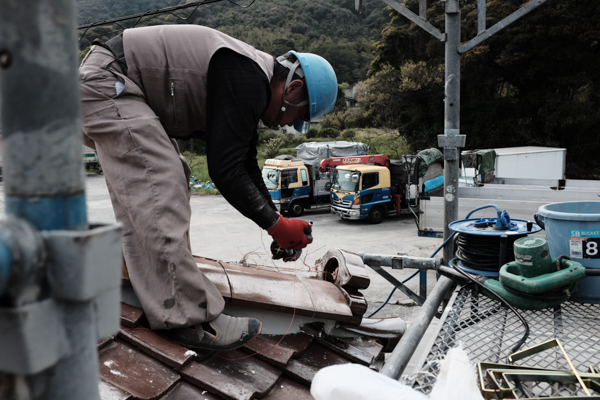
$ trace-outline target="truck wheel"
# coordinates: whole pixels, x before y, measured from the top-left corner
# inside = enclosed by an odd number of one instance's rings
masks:
[[[376,206],[372,207],[369,213],[368,219],[369,223],[373,224],[377,224],[381,223],[384,217],[384,211],[382,207],[380,206]]]
[[[288,213],[290,217],[297,217],[301,215],[304,211],[304,207],[303,206],[300,202],[296,201],[297,202],[294,202],[289,206]]]

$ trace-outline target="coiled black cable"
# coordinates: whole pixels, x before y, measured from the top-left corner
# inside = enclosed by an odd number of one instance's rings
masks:
[[[456,271],[466,278],[471,282],[478,286],[483,290],[492,292],[498,298],[502,304],[513,312],[521,322],[524,328],[524,332],[521,338],[511,349],[511,353],[516,353],[527,340],[530,333],[530,329],[528,324],[524,317],[510,303],[497,293],[491,290],[486,288],[483,284],[475,279],[469,274],[465,272],[459,267],[456,264],[456,258],[451,263],[451,267]],[[507,363],[509,363],[508,356],[507,357]]]
[[[466,267],[478,270],[497,272],[500,268],[499,261],[501,258],[501,236],[488,236],[459,233],[456,240],[456,256],[462,263]],[[511,235],[507,237],[505,253],[503,259],[505,263],[514,261],[514,254],[513,245],[516,240],[527,235]]]

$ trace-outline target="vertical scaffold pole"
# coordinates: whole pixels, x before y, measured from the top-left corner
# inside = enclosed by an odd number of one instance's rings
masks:
[[[444,203],[445,207],[444,218],[444,241],[453,233],[448,227],[449,223],[458,219],[458,188],[459,166],[459,148],[464,146],[464,135],[459,135],[460,123],[460,56],[458,49],[460,42],[461,18],[459,0],[447,0],[445,4],[446,20],[445,25],[446,29],[445,56],[445,117],[444,134],[438,137],[439,146],[444,148]],[[448,264],[454,253],[453,243],[448,243],[444,249],[444,260]]]
[[[41,232],[60,231],[83,231],[88,229],[86,210],[78,77],[78,54],[76,36],[75,0],[1,0],[0,5],[0,127],[2,135],[2,155],[7,214],[16,216],[30,223]],[[60,311],[66,334],[67,355],[50,368],[31,375],[14,375],[8,376],[21,398],[55,400],[99,400],[98,386],[99,378],[98,367],[96,321],[94,303],[90,301],[72,302],[57,300],[55,304]]]

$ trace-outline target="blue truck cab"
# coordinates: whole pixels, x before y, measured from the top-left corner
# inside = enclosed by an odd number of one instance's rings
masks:
[[[367,219],[372,223],[379,223],[391,211],[389,206],[392,201],[390,170],[385,167],[373,165],[355,165],[353,166],[338,166],[333,172],[331,191],[332,201],[331,212],[344,219],[358,220]]]
[[[330,206],[329,178],[313,169],[311,165],[307,165],[300,159],[289,156],[278,156],[281,158],[267,159],[262,170],[262,176],[266,186],[270,193],[273,202],[279,211],[292,217],[300,216],[306,209]]]

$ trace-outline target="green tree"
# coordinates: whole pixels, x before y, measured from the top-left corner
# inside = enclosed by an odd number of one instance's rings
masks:
[[[186,22],[173,15],[168,14],[140,20],[138,26],[163,24],[192,23],[214,28],[246,42],[274,56],[278,56],[290,50],[320,54],[329,60],[337,74],[339,82],[355,83],[365,78],[368,67],[373,57],[371,53],[371,45],[376,39],[385,21],[385,5],[379,0],[365,0],[363,13],[357,14],[354,10],[354,0],[322,0],[318,2],[311,0],[263,0],[254,2],[249,8],[240,7],[231,2],[216,2],[203,4]],[[187,0],[77,0],[80,24],[95,22],[185,3]],[[121,31],[124,27],[116,25],[92,28],[80,42],[81,50],[88,46],[94,38],[106,40]],[[121,23],[125,26],[132,26],[133,20]],[[176,11],[181,15],[185,15],[189,10]]]
[[[597,66],[600,61],[600,31],[597,20],[600,10],[600,3],[580,0],[564,0],[557,2],[548,2],[490,38],[461,57],[461,132],[467,134],[467,148],[485,148],[534,145],[567,148],[567,176],[571,178],[587,178],[600,177],[600,159],[596,156],[599,138],[597,131],[600,121],[600,75]],[[365,114],[375,126],[397,127],[413,148],[437,147],[437,135],[443,133],[443,79],[444,45],[392,10],[389,23],[382,31],[380,40],[374,45],[374,59],[367,79],[360,84],[359,102],[364,108]],[[487,27],[491,26],[517,10],[525,0],[487,0]],[[477,35],[476,2],[467,2],[462,11],[462,42]],[[428,10],[432,23],[443,30],[444,16],[440,2],[435,2]],[[416,0],[407,0],[406,5],[416,10]]]

